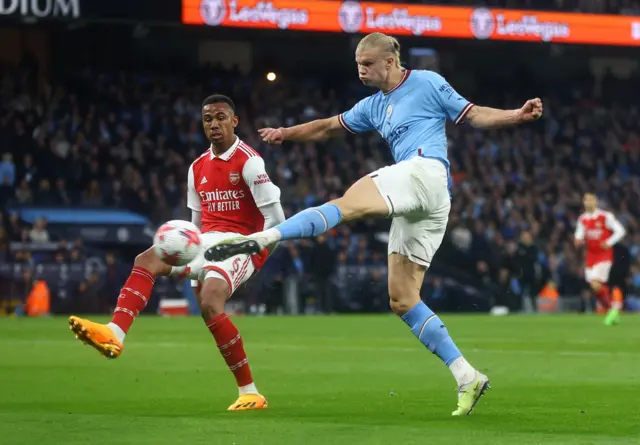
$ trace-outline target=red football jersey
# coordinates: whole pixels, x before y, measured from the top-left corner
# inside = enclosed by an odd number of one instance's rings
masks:
[[[202,232],[224,232],[247,235],[264,230],[264,217],[258,208],[280,201],[280,190],[271,181],[265,169],[264,161],[256,151],[237,138],[229,150],[217,156],[211,148],[193,162],[189,170],[187,205],[191,210],[201,212]]]
[[[624,236],[624,229],[614,216],[610,212],[606,212],[601,210],[597,210],[592,213],[584,213],[579,217],[576,228],[575,238],[578,240],[584,240],[586,252],[585,257],[585,263],[586,267],[591,267],[599,263],[613,261],[613,250],[611,246]],[[603,248],[603,242],[608,242],[610,248]]]

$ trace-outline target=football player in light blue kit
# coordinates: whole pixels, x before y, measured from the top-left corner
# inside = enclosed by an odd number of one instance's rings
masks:
[[[467,121],[476,128],[492,128],[520,124],[538,119],[543,112],[542,102],[538,98],[527,101],[521,109],[503,110],[476,106],[458,94],[439,74],[429,71],[403,69],[400,64],[399,44],[396,39],[381,33],[373,33],[363,38],[356,49],[356,60],[360,79],[365,85],[378,88],[378,92],[360,101],[350,110],[340,115],[287,128],[267,128],[259,131],[267,143],[280,144],[285,140],[298,141],[320,141],[346,132],[357,133],[375,130],[388,142],[396,163],[378,170],[362,178],[349,188],[342,197],[321,206],[305,210],[271,229],[245,237],[226,240],[205,252],[208,261],[219,261],[238,254],[256,253],[282,240],[319,236],[341,223],[369,217],[392,217],[388,250],[390,308],[410,327],[413,334],[449,367],[458,385],[458,401],[453,416],[468,415],[489,386],[489,379],[467,362],[453,341],[443,323],[422,300],[419,293],[425,273],[444,236],[450,210],[449,171],[445,125],[447,119],[457,124]]]

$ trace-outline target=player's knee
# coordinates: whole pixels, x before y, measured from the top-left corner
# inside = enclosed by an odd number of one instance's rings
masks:
[[[596,292],[600,291],[602,284],[598,281],[594,280],[590,282],[590,283],[592,290]]]
[[[389,289],[390,305],[391,309],[396,315],[401,316],[408,312],[412,308],[420,301],[419,293],[413,288],[398,280],[391,280],[389,283]]]
[[[211,278],[206,280],[200,292],[199,305],[202,316],[207,320],[224,312],[224,307],[229,295],[229,290],[228,285],[225,281],[215,278]]]
[[[171,267],[162,262],[151,248],[136,256],[134,263],[134,266],[143,268],[147,270],[156,276],[165,275],[171,272]]]

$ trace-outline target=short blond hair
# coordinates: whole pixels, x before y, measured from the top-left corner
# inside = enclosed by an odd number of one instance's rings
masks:
[[[363,51],[371,47],[377,48],[383,52],[391,55],[395,58],[396,64],[399,68],[401,66],[400,53],[400,45],[397,39],[393,37],[380,32],[374,32],[363,37],[357,45],[356,52]]]

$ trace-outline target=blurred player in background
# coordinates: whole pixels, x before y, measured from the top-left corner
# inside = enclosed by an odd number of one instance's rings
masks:
[[[458,385],[458,404],[452,415],[468,415],[489,386],[489,379],[467,362],[450,336],[444,324],[421,299],[419,292],[427,269],[444,236],[451,204],[449,165],[447,154],[446,119],[458,124],[467,121],[476,128],[492,128],[520,124],[538,119],[543,112],[541,99],[528,100],[521,109],[503,110],[476,106],[458,94],[441,75],[431,71],[404,69],[400,63],[400,45],[396,39],[381,33],[373,33],[361,39],[355,54],[359,77],[364,84],[379,89],[377,93],[360,101],[350,110],[340,115],[287,128],[267,128],[259,131],[265,142],[279,144],[286,140],[297,141],[318,141],[341,135],[344,131],[355,134],[376,129],[388,143],[397,164],[376,171],[362,178],[349,188],[344,196],[321,206],[305,210],[273,228],[250,236],[227,240],[207,250],[205,257],[209,259],[222,259],[240,253],[255,253],[276,241],[317,236],[342,223],[373,217],[389,217],[393,219],[388,249],[390,307],[410,328],[414,335],[449,367]]]
[[[619,322],[623,301],[621,290],[616,287],[611,293],[608,283],[613,261],[613,246],[625,236],[626,232],[623,226],[612,213],[598,209],[598,198],[592,193],[588,193],[583,196],[584,213],[580,215],[576,225],[575,236],[576,247],[585,246],[585,279],[589,284],[595,295],[598,304],[608,311],[605,320],[605,324],[611,325]]]
[[[267,401],[258,391],[253,379],[239,331],[225,313],[225,303],[239,286],[249,279],[264,264],[269,252],[266,248],[255,255],[240,254],[218,262],[205,261],[203,254],[187,266],[173,267],[163,263],[151,248],[136,257],[132,272],[122,289],[111,322],[106,325],[96,323],[73,316],[69,319],[71,328],[80,340],[90,345],[109,358],[117,358],[124,348],[123,341],[137,315],[145,308],[157,276],[176,275],[190,278],[206,325],[215,339],[220,352],[236,379],[239,390],[239,398],[228,410],[243,410],[267,408]],[[187,205],[192,211],[192,222],[202,230],[201,240],[204,248],[230,236],[245,235],[272,227],[286,219],[280,201],[280,190],[271,181],[265,170],[264,160],[234,134],[238,121],[233,100],[221,95],[211,95],[203,101],[202,120],[205,134],[212,146],[189,167]]]

